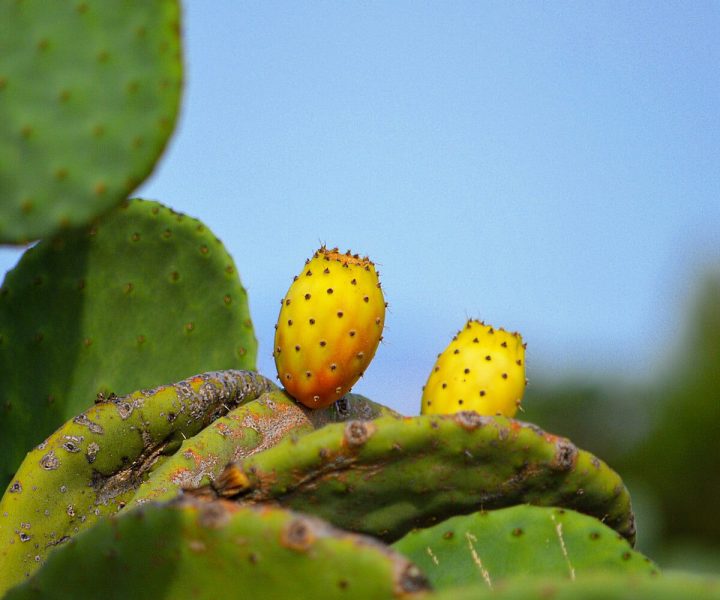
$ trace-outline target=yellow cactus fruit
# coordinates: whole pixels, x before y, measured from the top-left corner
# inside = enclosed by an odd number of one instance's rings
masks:
[[[330,405],[345,395],[362,375],[373,357],[382,337],[386,305],[375,267],[370,260],[351,253],[340,253],[337,248],[329,250],[323,246],[307,261],[301,274],[296,277],[283,299],[275,334],[273,354],[279,378],[288,393],[301,403],[311,408],[320,408]]]
[[[454,336],[450,344],[438,358],[423,390],[421,414],[445,414],[463,411],[474,411],[483,415],[501,415],[513,417],[518,409],[526,386],[524,357],[525,346],[519,333],[494,328],[476,320],[469,320],[464,328]]]

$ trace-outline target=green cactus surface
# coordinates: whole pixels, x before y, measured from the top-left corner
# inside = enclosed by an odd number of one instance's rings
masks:
[[[151,201],[135,200],[125,202],[95,221],[90,227],[72,230],[37,244],[23,255],[16,268],[8,273],[0,291],[0,375],[4,383],[0,390],[0,439],[4,440],[0,461],[0,483],[4,488],[26,453],[67,420],[91,406],[98,393],[118,395],[182,379],[199,372],[222,369],[255,369],[256,344],[245,293],[233,261],[219,240],[202,223]]]
[[[471,411],[448,415],[429,415],[417,417],[390,417],[327,426],[296,441],[287,439],[271,449],[230,465],[218,481],[218,493],[245,503],[272,501],[319,516],[340,527],[395,541],[413,528],[426,526],[455,515],[525,503],[568,508],[597,517],[633,543],[635,532],[629,494],[618,475],[603,462],[564,439],[549,434],[534,426],[503,417],[482,417]]]
[[[99,403],[67,422],[35,449],[29,453],[0,501],[0,592],[24,578],[41,564],[50,550],[107,514],[113,514],[125,506],[150,471],[178,449],[185,438],[192,436],[237,405],[249,401],[274,388],[272,382],[251,371],[226,371],[205,373],[172,385],[141,391]]]
[[[0,0],[0,23],[8,24],[0,38],[0,136],[0,243],[26,243],[65,228],[87,224],[93,218],[126,198],[151,172],[174,128],[182,89],[182,63],[180,33],[180,8],[177,0],[106,2],[99,0],[60,2]]]
[[[298,404],[285,393],[278,390],[264,394],[258,399],[237,407],[182,444],[180,449],[152,472],[147,480],[138,489],[133,499],[133,503],[170,499],[176,495],[179,489],[196,488],[202,484],[214,481],[229,462],[236,461],[276,445],[282,439],[291,435],[294,439],[330,422],[361,418],[369,419],[394,412],[357,394],[349,394],[341,401],[323,409],[310,410]]]
[[[519,505],[492,511],[485,511],[451,518],[430,528],[412,531],[392,545],[422,569],[436,589],[476,583],[491,586],[508,577],[541,576],[576,579],[598,570],[620,572],[658,573],[657,567],[646,557],[632,549],[627,540],[596,519],[571,510],[527,505]]]
[[[167,505],[151,503],[103,521],[56,550],[35,577],[9,592],[4,600],[93,597],[111,599],[162,600],[237,598],[256,598],[262,600],[372,599],[411,598],[427,588],[427,582],[417,568],[401,555],[370,538],[340,531],[318,519],[273,507],[243,507],[224,501],[209,502],[185,498]]]
[[[423,596],[423,600],[621,600],[720,600],[720,578],[694,575],[689,573],[678,572],[655,577],[649,577],[636,574],[602,573],[594,573],[574,581],[558,578],[507,579],[491,589],[486,585],[477,584],[473,586],[449,588]]]

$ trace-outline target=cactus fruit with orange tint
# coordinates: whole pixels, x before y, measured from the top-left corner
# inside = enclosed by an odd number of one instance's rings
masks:
[[[519,333],[511,333],[501,328],[497,329],[477,320],[468,320],[464,328],[455,335],[447,348],[439,356],[423,390],[421,414],[444,414],[471,410],[483,415],[500,415],[513,417],[519,407],[526,385],[524,360],[525,346]]]
[[[280,381],[290,395],[309,408],[320,408],[330,405],[345,395],[362,375],[373,357],[382,337],[386,305],[374,264],[366,257],[321,247],[305,265],[300,275],[295,278],[283,300],[276,329],[273,354]]]

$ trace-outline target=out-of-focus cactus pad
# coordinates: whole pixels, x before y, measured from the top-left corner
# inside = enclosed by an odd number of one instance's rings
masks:
[[[217,488],[221,496],[235,496],[241,502],[276,501],[290,508],[315,514],[345,529],[375,535],[392,542],[413,528],[425,526],[454,515],[526,503],[570,508],[599,518],[632,542],[635,538],[634,519],[628,493],[619,476],[600,460],[566,440],[547,433],[534,426],[503,417],[482,417],[471,411],[454,414],[399,418],[393,417],[331,425],[302,437],[298,443],[289,438],[274,447],[228,467],[225,474],[229,489]]]
[[[0,291],[0,436],[4,443],[0,459],[0,485],[5,486],[27,451],[66,421],[92,405],[98,393],[118,395],[179,380],[201,371],[255,368],[256,344],[246,297],[233,261],[218,239],[201,222],[149,201],[130,200],[86,226],[43,241],[26,252],[15,269],[8,273]]]
[[[603,573],[594,573],[574,581],[564,579],[540,577],[529,579],[508,579],[490,589],[486,584],[466,587],[444,589],[427,596],[425,600],[622,600],[678,600],[682,599],[703,600],[720,600],[720,578],[694,575],[680,572],[655,577],[633,574]]]
[[[418,565],[428,576],[433,586],[437,589],[475,583],[491,586],[508,577],[531,576],[554,576],[573,580],[598,570],[620,572],[658,573],[657,567],[643,555],[633,550],[625,539],[596,519],[570,510],[526,505],[454,517],[427,529],[413,530],[393,546]]]
[[[266,600],[371,599],[411,598],[428,587],[424,577],[407,559],[372,539],[340,531],[317,519],[271,507],[241,507],[225,501],[206,502],[186,498],[168,505],[149,504],[115,518],[103,521],[56,550],[35,577],[11,591],[5,599],[101,597],[108,599],[187,599],[256,598]]]
[[[49,235],[61,228],[86,224],[95,216],[121,201],[149,175],[173,130],[181,96],[182,74],[180,31],[180,11],[177,0],[107,2],[100,0],[60,2],[0,0],[0,23],[4,23],[0,45],[0,242],[23,243]]]

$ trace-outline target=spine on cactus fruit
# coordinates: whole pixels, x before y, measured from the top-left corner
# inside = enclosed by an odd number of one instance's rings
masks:
[[[322,247],[306,263],[300,274],[295,277],[282,302],[275,333],[273,354],[280,382],[294,399],[311,408],[323,408],[343,397],[364,373],[373,357],[382,338],[386,304],[375,266],[369,258]]]

